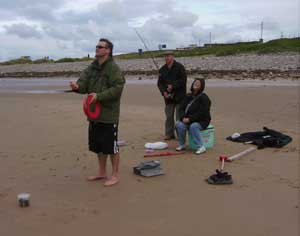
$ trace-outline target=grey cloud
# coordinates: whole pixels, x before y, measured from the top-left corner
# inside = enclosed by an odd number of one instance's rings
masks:
[[[137,38],[133,29],[128,27],[126,22],[112,22],[104,24],[100,24],[94,21],[90,20],[85,24],[79,24],[76,26],[69,24],[60,25],[60,27],[56,27],[51,25],[47,25],[43,26],[46,35],[47,35],[54,39],[57,39],[58,41],[57,45],[62,48],[66,47],[65,46],[65,42],[68,46],[71,42],[79,50],[89,52],[89,53],[94,52],[94,48],[96,43],[99,38],[108,38],[114,42],[121,42],[123,41],[136,42]],[[125,44],[123,49],[118,49],[119,51],[129,47]]]
[[[5,25],[3,32],[13,41],[10,45],[13,49],[18,43],[18,36],[27,39],[26,44],[31,44],[33,49],[38,48],[34,43],[42,37],[49,45],[49,49],[59,57],[79,54],[94,53],[94,47],[97,40],[101,37],[110,38],[115,45],[115,52],[126,52],[135,51],[139,48],[144,48],[131,25],[135,25],[150,49],[157,49],[158,44],[166,43],[169,49],[200,42],[201,44],[209,42],[209,32],[212,32],[212,42],[234,42],[244,40],[258,39],[260,35],[260,22],[264,20],[264,36],[268,39],[279,37],[281,30],[286,34],[298,32],[296,24],[292,24],[297,20],[299,8],[295,7],[296,0],[267,0],[263,3],[259,0],[244,2],[237,0],[214,0],[209,2],[202,0],[184,1],[166,0],[126,0],[98,1],[93,9],[77,10],[64,9],[64,1],[58,0],[48,1],[34,0],[0,0],[1,7],[0,12],[1,26]],[[190,3],[196,4],[195,10],[188,7]],[[24,20],[25,24],[15,24],[19,19]],[[43,54],[43,49],[38,49],[39,53]],[[84,5],[84,1],[78,2]],[[9,25],[9,21],[15,25]],[[9,52],[15,53],[15,49]]]
[[[30,38],[36,38],[40,39],[42,36],[42,35],[38,29],[37,28],[37,27],[24,24],[20,23],[21,24],[13,24],[8,26],[4,26],[5,29],[8,34],[11,34],[19,36],[21,38],[25,38],[23,39]]]
[[[95,9],[91,9],[90,11],[86,12],[76,12],[72,10],[65,11],[60,14],[60,15],[56,17],[57,22],[61,22],[73,24],[77,24],[81,25],[86,23],[91,20],[98,23],[100,25],[121,21],[126,21],[126,16],[125,11],[123,6],[119,1],[115,0],[111,1],[113,2],[109,2],[99,3]]]
[[[67,11],[62,14],[64,15],[59,17],[65,22],[70,22],[83,23],[89,20],[93,20],[101,25],[122,22],[128,24],[127,22],[133,21],[136,19],[144,17],[148,18],[154,15],[163,14],[172,12],[172,2],[175,6],[174,1],[161,0],[163,1],[153,0],[145,0],[141,2],[140,0],[127,0],[123,1],[117,0],[110,1],[99,3],[95,9],[92,9],[88,12],[82,12],[80,13],[72,11]]]
[[[85,40],[87,38],[94,38],[98,36],[98,33],[89,28],[88,27],[87,25],[84,25],[76,27],[76,32],[78,36],[78,38]]]
[[[110,6],[110,2],[105,3],[107,4],[99,4],[96,8],[91,10],[87,12],[76,12],[72,10],[64,11],[63,13],[56,17],[57,22],[60,23],[60,22],[71,24],[83,25],[87,23],[87,22],[91,20],[95,22],[97,22],[97,24],[101,25],[109,23],[121,21],[125,21],[126,20],[122,14],[122,10],[118,5],[114,5]]]
[[[42,1],[40,0],[16,0],[10,1],[4,0],[0,0],[1,9],[4,10],[10,10],[23,9],[39,5],[50,6],[48,7],[56,8],[63,5],[65,1],[61,0]]]
[[[166,16],[168,17],[163,21],[167,24],[175,28],[179,28],[190,27],[194,25],[198,19],[198,16],[192,13],[184,11],[173,11],[170,15]]]
[[[71,29],[70,29],[72,26],[67,27],[63,25],[62,25],[59,27],[54,27],[50,25],[46,25],[48,26],[43,26],[43,29],[45,33],[49,36],[58,40],[69,40],[73,35],[73,33]]]
[[[125,13],[128,17],[133,18],[144,16],[149,16],[157,14],[164,14],[168,13],[173,9],[176,4],[174,0],[142,0],[144,1],[136,0],[125,0],[124,2],[123,0],[123,5]]]
[[[207,32],[206,36],[207,42],[208,43],[210,39],[212,43],[222,43],[231,42],[229,43],[237,42],[241,41],[241,36],[239,35],[242,35],[246,29],[247,28],[241,28],[239,25],[238,27],[229,25],[221,24],[216,24]],[[249,35],[247,41],[253,39],[254,34],[248,31]],[[255,32],[255,39],[258,40],[258,34],[259,33]],[[211,33],[211,40],[210,38],[210,34],[208,33]]]
[[[76,24],[78,25],[87,23],[90,20],[92,20],[96,18],[96,11],[83,12],[79,13],[72,10],[67,10],[69,11],[65,11],[59,15],[56,16],[56,20],[58,24],[62,22],[64,23],[62,24]]]
[[[96,51],[95,50],[95,46],[98,39],[93,39],[95,40],[89,39],[85,40],[77,40],[74,42],[74,46],[79,49],[83,51],[90,52]]]
[[[231,26],[224,24],[216,24],[211,27],[212,28],[207,29],[200,26],[194,27],[192,31],[191,36],[195,43],[199,44],[200,43],[202,45],[210,42],[215,43],[231,43],[244,41],[257,40],[259,39],[259,35],[258,31],[250,31],[246,28],[245,27],[241,28],[240,26],[234,27],[236,26]]]
[[[53,7],[48,5],[40,4],[38,4],[33,6],[27,7],[21,10],[18,11],[27,18],[29,19],[47,21],[51,21],[55,19],[55,18],[53,14]]]
[[[102,27],[107,26],[120,22],[127,22],[127,18],[128,20],[131,16],[127,15],[123,3],[119,2],[121,1],[114,0],[110,2],[99,3],[96,8],[91,10],[87,12],[76,12],[72,10],[65,11],[59,16],[55,19],[59,22],[81,25],[87,24],[90,20]]]
[[[143,27],[141,27],[141,31],[144,32],[145,36],[146,37],[153,40],[155,39],[157,42],[166,41],[170,40],[170,39],[174,38],[175,32],[173,28],[168,26],[168,25],[161,22],[161,21],[154,19],[150,19],[152,20],[147,21]]]
[[[44,27],[45,31],[49,36],[63,40],[68,40],[76,42],[80,42],[82,40],[90,39],[91,41],[99,38],[100,37],[106,37],[116,42],[120,41],[120,42],[124,41],[124,48],[131,50],[129,45],[136,45],[138,39],[132,27],[127,23],[132,19],[141,16],[149,17],[149,15],[142,13],[142,8],[145,13],[150,14],[156,10],[158,1],[153,1],[147,0],[142,2],[132,0],[123,2],[115,0],[110,2],[99,3],[96,8],[88,12],[82,12],[80,13],[72,11],[67,11],[55,19],[58,20],[59,27],[55,27],[49,24]],[[82,43],[77,43],[77,47],[81,47]],[[77,26],[75,30],[74,26],[74,22]],[[89,48],[89,46],[85,46],[82,48]],[[65,22],[62,25],[60,21]],[[147,9],[143,6],[147,5]],[[88,23],[92,21],[92,25]],[[162,33],[158,33],[159,36]],[[133,15],[130,13],[134,12]]]
[[[79,26],[68,24],[62,24],[58,27],[54,25],[55,26],[48,24],[50,25],[45,25],[44,24],[43,29],[47,35],[53,38],[61,40],[69,41],[76,40],[80,40],[84,39],[88,37],[94,36],[94,32],[88,29],[89,28],[85,25],[77,25]]]
[[[60,7],[63,6],[64,1],[55,0],[49,1],[27,0],[1,1],[0,0],[1,10],[7,14],[16,14],[23,17],[29,19],[46,21],[49,20],[54,20],[54,11]]]
[[[11,12],[5,11],[1,9],[0,10],[0,19],[5,19],[6,21],[10,21],[15,19],[15,14],[14,14]]]
[[[70,43],[64,41],[58,40],[56,40],[56,46],[60,49],[65,50],[70,49]]]
[[[103,23],[105,23],[113,21],[121,21],[126,20],[126,13],[122,3],[118,0],[111,0],[113,1],[106,2],[99,4],[95,13],[96,19],[97,19]]]
[[[211,34],[211,42],[214,43],[229,43],[245,41],[252,41],[259,40],[260,36],[260,24],[254,23],[250,23],[246,25],[235,25],[217,24],[213,25],[210,29],[202,29],[202,30],[199,28],[197,32],[201,32],[203,33],[193,33],[193,36],[198,37],[201,41],[201,43],[208,43],[210,40],[210,32]],[[273,37],[272,36],[272,34],[266,32],[273,32],[267,29],[263,31],[265,32],[263,36],[267,36],[267,38]]]
[[[180,12],[170,9],[167,16],[161,16],[153,17],[146,21],[144,25],[139,28],[139,29],[144,36],[146,41],[148,39],[149,44],[152,49],[157,49],[158,44],[162,44],[166,43],[171,47],[179,47],[180,44],[190,42],[194,43],[193,36],[192,38],[191,31],[193,26],[196,22],[198,17],[195,14],[184,11]]]
[[[263,22],[263,29],[266,30],[271,30],[269,31],[276,30],[280,30],[280,26],[279,23],[268,19],[264,19]],[[247,28],[251,30],[257,30],[261,28],[261,22],[256,22],[258,23],[250,23],[246,25],[246,29]]]

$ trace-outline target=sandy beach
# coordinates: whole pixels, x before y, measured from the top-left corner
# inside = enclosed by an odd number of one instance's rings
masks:
[[[97,169],[95,156],[87,150],[87,122],[82,111],[83,96],[71,93],[27,94],[0,91],[0,139],[0,235],[14,236],[93,235],[141,235],[145,236],[152,235],[193,236],[197,235],[266,236],[299,235],[299,192],[300,188],[299,177],[299,86],[245,86],[237,87],[207,86],[206,91],[212,101],[212,122],[215,127],[215,146],[199,157],[188,151],[183,155],[155,158],[161,160],[165,175],[151,178],[143,178],[133,174],[132,167],[144,160],[144,143],[149,142],[162,141],[164,126],[164,105],[155,83],[143,84],[127,83],[123,93],[119,133],[119,139],[126,141],[127,145],[121,147],[121,181],[118,185],[108,188],[103,187],[103,182],[86,182],[86,176],[95,174]],[[224,138],[236,132],[261,131],[263,126],[280,131],[292,137],[293,141],[282,149],[268,148],[259,150],[237,161],[225,164],[225,169],[233,176],[234,184],[229,186],[209,186],[204,180],[220,167],[218,159],[221,154],[230,155],[243,151],[250,146],[228,141]],[[31,207],[21,209],[17,204],[17,195],[23,191],[31,194]],[[175,151],[176,141],[170,141],[168,151]],[[56,88],[67,89],[61,86]]]

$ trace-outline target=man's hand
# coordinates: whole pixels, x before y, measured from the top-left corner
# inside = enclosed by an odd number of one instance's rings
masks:
[[[173,88],[173,86],[171,85],[167,85],[167,90],[170,94],[172,92]]]
[[[170,94],[166,92],[164,92],[163,95],[165,99],[169,99],[170,98]]]
[[[190,123],[190,119],[188,118],[183,118],[182,122],[183,120],[183,123],[187,124]]]
[[[93,96],[92,97],[90,101],[91,103],[95,103],[97,98],[97,94],[95,93],[90,93],[89,96]]]
[[[73,91],[77,91],[79,88],[78,84],[72,81],[70,82],[70,86]]]

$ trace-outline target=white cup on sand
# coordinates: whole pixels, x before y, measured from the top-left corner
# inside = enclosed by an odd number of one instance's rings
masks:
[[[29,202],[30,198],[30,194],[28,193],[21,193],[17,195],[18,202],[20,207],[28,207],[30,205]]]

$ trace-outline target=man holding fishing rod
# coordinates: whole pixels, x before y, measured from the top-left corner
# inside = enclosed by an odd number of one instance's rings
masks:
[[[166,51],[164,54],[166,63],[159,70],[159,76],[157,85],[161,93],[164,98],[165,104],[165,113],[166,117],[165,126],[165,140],[175,139],[175,129],[174,114],[176,109],[176,122],[179,118],[179,109],[181,103],[185,97],[186,93],[186,89],[187,77],[185,69],[183,65],[175,60],[174,59],[174,55],[172,51]]]
[[[89,98],[88,110],[94,105],[95,106],[101,107],[99,117],[89,116],[89,110],[87,113],[89,123],[88,138],[89,150],[97,154],[98,160],[98,171],[97,175],[88,177],[87,180],[92,181],[105,179],[104,186],[111,186],[117,184],[119,181],[119,163],[120,159],[119,148],[117,143],[118,137],[118,128],[120,108],[120,101],[122,92],[125,82],[125,80],[119,67],[114,61],[112,56],[113,50],[113,44],[107,39],[100,39],[96,46],[95,59],[82,73],[76,82],[70,82],[70,86],[73,91],[83,94],[88,94]],[[112,175],[108,178],[106,170],[107,156],[110,156],[112,167]]]

